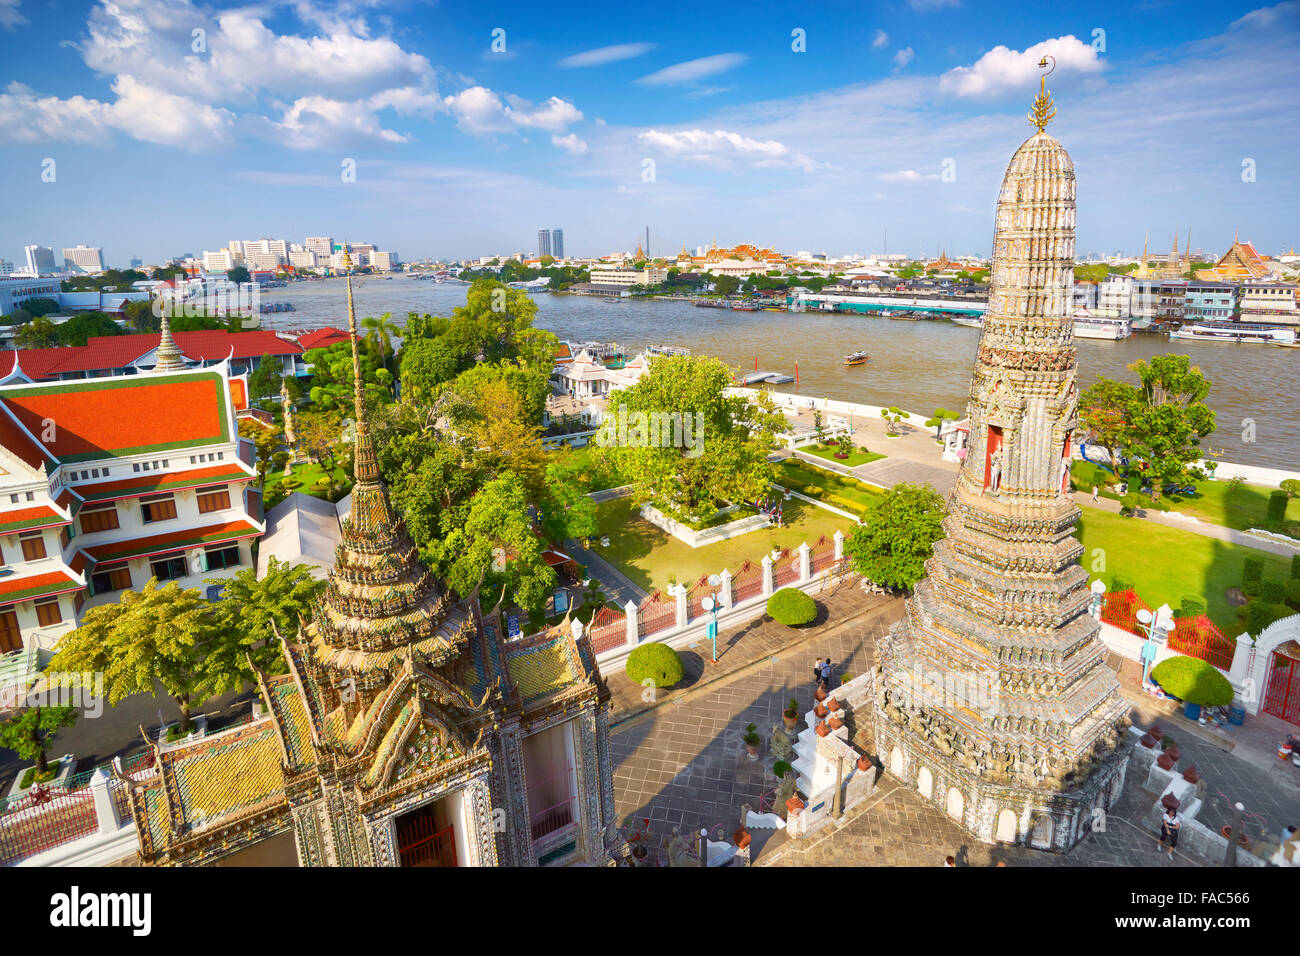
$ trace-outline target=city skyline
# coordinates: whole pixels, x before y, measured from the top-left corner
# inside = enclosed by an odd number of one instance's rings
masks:
[[[377,235],[411,259],[471,257],[524,248],[540,222],[566,222],[571,257],[618,250],[649,221],[657,255],[706,239],[845,253],[890,250],[919,254],[989,254],[1000,142],[1024,133],[1023,96],[1044,53],[1057,60],[1052,80],[1058,101],[1070,103],[1059,134],[1073,144],[1087,213],[1079,224],[1079,250],[1135,250],[1149,231],[1154,252],[1188,229],[1213,254],[1237,230],[1263,250],[1294,245],[1289,216],[1300,188],[1285,171],[1298,143],[1292,49],[1300,29],[1300,3],[1226,3],[1097,12],[1090,22],[1040,9],[916,1],[864,15],[746,5],[744,30],[718,40],[719,12],[701,16],[690,33],[619,10],[575,39],[539,11],[482,14],[399,4],[391,17],[310,3],[263,10],[140,1],[57,13],[25,0],[0,30],[13,66],[0,106],[10,140],[0,154],[6,181],[33,184],[13,191],[5,259],[67,231],[103,246],[106,263],[161,260],[228,234]]]

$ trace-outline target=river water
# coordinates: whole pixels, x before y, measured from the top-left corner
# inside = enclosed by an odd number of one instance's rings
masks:
[[[741,371],[758,369],[794,375],[797,362],[800,383],[774,386],[779,390],[832,399],[895,406],[927,415],[939,406],[963,413],[980,331],[943,321],[902,321],[868,316],[828,313],[746,312],[694,307],[686,303],[656,300],[609,303],[597,297],[537,293],[538,325],[567,340],[617,342],[633,353],[647,344],[685,346],[696,352],[715,355]],[[1124,341],[1077,340],[1081,390],[1099,375],[1136,382],[1127,366],[1138,359],[1170,352],[1189,355],[1213,383],[1208,402],[1217,413],[1218,431],[1207,441],[1226,461],[1294,470],[1300,463],[1300,417],[1296,395],[1300,385],[1300,349],[1173,341],[1162,335],[1137,335]],[[465,302],[466,285],[457,282],[437,283],[399,276],[391,278],[363,277],[353,283],[359,317],[389,313],[400,326],[411,311],[446,315]],[[330,279],[265,290],[262,302],[291,302],[296,311],[263,316],[263,328],[306,329],[329,325],[346,327],[346,297],[343,279]],[[864,366],[844,367],[842,355],[865,347],[871,358]]]

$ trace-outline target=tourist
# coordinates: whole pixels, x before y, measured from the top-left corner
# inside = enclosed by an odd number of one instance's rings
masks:
[[[1092,487],[1091,496],[1092,501],[1094,504],[1098,503],[1098,498],[1099,490],[1098,486],[1094,484]]]
[[[832,673],[832,664],[829,656],[822,665],[821,669],[822,687],[829,692],[830,681]]]
[[[1296,836],[1297,832],[1297,826],[1291,825],[1284,828],[1281,833],[1281,844],[1284,846]]]
[[[813,667],[814,680],[818,687],[822,687],[822,671],[823,659],[818,657]]]
[[[1178,817],[1176,811],[1172,806],[1166,810],[1166,816],[1162,819],[1160,842],[1162,846],[1168,843],[1168,857],[1172,861],[1178,840],[1178,836],[1182,821]]]
[[[952,855],[945,857],[944,867],[955,867],[955,859]]]

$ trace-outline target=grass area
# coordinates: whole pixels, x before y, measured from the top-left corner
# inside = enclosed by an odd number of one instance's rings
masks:
[[[1193,496],[1174,494],[1164,496],[1153,506],[1160,511],[1174,511],[1195,517],[1199,520],[1242,531],[1266,526],[1268,501],[1274,487],[1227,481],[1196,482],[1197,494]],[[1100,496],[1116,500],[1120,497],[1106,487],[1115,482],[1115,475],[1094,463],[1077,461],[1071,465],[1076,490],[1090,492],[1093,485],[1099,486]],[[1289,500],[1285,516],[1287,521],[1300,521],[1300,498]],[[1153,507],[1144,499],[1143,508]]]
[[[839,452],[839,445],[812,445],[799,448],[799,450],[827,460],[833,461],[847,467],[854,467],[882,459],[888,456],[879,453],[862,451],[860,446],[855,446],[855,450],[845,458],[836,457]]]
[[[320,463],[308,463],[292,466],[291,475],[299,480],[300,484],[289,490],[296,491],[311,495],[316,482],[325,477],[325,470]],[[269,500],[280,497],[285,493],[280,487],[285,477],[283,471],[273,470],[267,474],[264,495]],[[338,467],[334,473],[335,481],[347,481],[347,474],[344,469]]]
[[[36,784],[47,783],[55,779],[59,774],[62,762],[61,760],[53,760],[48,762],[48,768],[45,774],[38,775],[35,766],[30,767],[25,771],[19,784],[20,788],[28,788]]]
[[[1265,558],[1264,577],[1285,580],[1289,574],[1289,560],[1276,555],[1135,518],[1126,518],[1097,509],[1085,507],[1076,532],[1086,550],[1080,561],[1085,569],[1091,571],[1099,557],[1104,556],[1105,572],[1098,574],[1110,588],[1116,574],[1131,578],[1140,597],[1153,608],[1167,603],[1176,610],[1185,594],[1205,598],[1210,618],[1224,630],[1239,634],[1238,609],[1227,602],[1226,590],[1241,585],[1243,561],[1248,555]]]
[[[671,574],[680,582],[692,583],[703,575],[720,572],[724,567],[736,573],[746,559],[756,563],[775,547],[797,548],[803,541],[813,546],[822,534],[829,539],[837,529],[848,533],[852,522],[809,503],[792,499],[784,505],[785,527],[764,529],[694,549],[640,518],[630,499],[624,498],[598,504],[597,509],[601,532],[610,538],[610,546],[593,550],[618,568],[632,581],[648,591],[667,588]]]
[[[551,452],[557,462],[576,468],[578,485],[585,494],[620,486],[626,483],[622,477],[610,467],[598,465],[593,459],[593,445],[589,444],[577,448],[567,447],[558,448]]]
[[[782,485],[829,504],[860,515],[869,503],[880,496],[881,492],[853,478],[843,477],[804,464],[795,459],[786,459],[778,465],[776,479]]]

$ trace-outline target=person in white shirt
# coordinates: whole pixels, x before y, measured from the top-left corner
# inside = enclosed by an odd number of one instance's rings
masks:
[[[1166,808],[1166,814],[1161,823],[1161,831],[1160,842],[1162,846],[1168,843],[1168,857],[1172,861],[1178,840],[1179,831],[1181,827],[1181,821],[1173,807]]]

